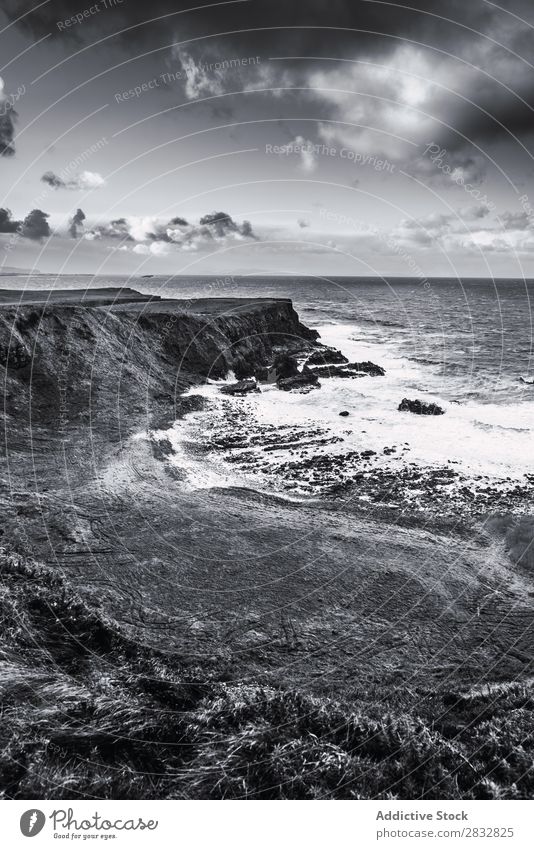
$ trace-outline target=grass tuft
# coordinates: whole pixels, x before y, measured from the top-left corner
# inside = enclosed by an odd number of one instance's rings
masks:
[[[534,694],[531,686],[515,684],[486,689],[485,693],[432,695],[421,702],[420,715],[413,712],[413,693],[384,714],[388,699],[378,694],[374,705],[340,704],[300,692],[223,680],[212,671],[189,667],[176,658],[135,643],[98,609],[84,602],[61,575],[12,554],[0,551],[0,691],[2,718],[0,729],[0,783],[4,798],[211,798],[312,799],[335,798],[483,798],[500,799],[531,798],[534,791],[534,735],[532,717]]]

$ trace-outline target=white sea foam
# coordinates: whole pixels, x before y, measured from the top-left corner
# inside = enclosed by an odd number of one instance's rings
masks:
[[[227,428],[228,412],[238,416],[248,434],[263,433],[284,434],[293,429],[320,429],[322,435],[340,438],[335,442],[314,446],[314,439],[305,447],[317,454],[341,455],[368,450],[377,452],[372,462],[380,467],[399,469],[409,462],[425,467],[449,467],[468,476],[521,480],[525,473],[534,473],[533,431],[534,417],[534,400],[515,401],[509,405],[469,399],[464,376],[461,384],[437,366],[423,364],[399,355],[394,345],[376,342],[355,325],[329,324],[319,329],[323,343],[340,349],[352,361],[372,361],[386,368],[386,376],[353,379],[335,378],[321,379],[321,387],[305,394],[281,392],[274,386],[262,386],[262,392],[241,398],[222,396],[217,381],[189,390],[189,394],[203,395],[209,402],[206,410],[188,415],[169,430],[154,436],[171,440],[175,453],[173,462],[187,473],[191,488],[246,485],[262,489],[268,478],[268,473],[248,461],[245,472],[239,471],[240,462],[227,463],[223,452],[208,447],[218,436],[232,433]],[[447,411],[444,416],[419,416],[397,410],[404,396],[437,403]],[[265,463],[264,441],[232,450],[234,460],[240,452],[255,453]],[[281,444],[267,455],[273,465],[287,456],[288,450]],[[395,453],[383,454],[385,446],[397,448]],[[456,394],[462,394],[462,403],[453,403]],[[338,416],[343,409],[349,412],[348,418]],[[301,451],[293,446],[295,459]]]

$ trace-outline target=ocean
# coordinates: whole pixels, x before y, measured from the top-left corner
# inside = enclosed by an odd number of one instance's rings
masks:
[[[534,281],[474,279],[340,278],[205,277],[183,278],[90,278],[78,275],[51,277],[44,275],[32,279],[29,288],[129,285],[145,293],[178,298],[217,297],[290,297],[303,322],[319,331],[322,342],[340,350],[351,361],[370,361],[385,368],[386,376],[345,379],[333,377],[321,380],[321,388],[305,393],[278,391],[274,385],[262,386],[262,392],[239,399],[221,395],[218,382],[189,390],[206,398],[206,409],[188,415],[163,435],[173,443],[176,464],[186,471],[190,488],[244,486],[298,496],[320,494],[366,475],[398,475],[414,469],[454,471],[462,485],[476,481],[510,489],[524,485],[534,473],[534,408],[533,319]],[[435,402],[445,409],[444,416],[419,416],[397,410],[403,398]],[[21,287],[20,278],[3,278],[2,287]],[[421,487],[411,482],[411,496],[416,499]]]

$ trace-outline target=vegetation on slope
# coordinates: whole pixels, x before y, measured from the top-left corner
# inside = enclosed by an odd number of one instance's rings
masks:
[[[185,667],[179,659],[136,644],[98,610],[84,603],[63,578],[50,570],[4,552],[0,553],[0,687],[3,713],[0,734],[0,785],[6,798],[415,798],[532,798],[534,735],[532,723],[533,688],[519,685],[489,689],[482,694],[430,696],[420,702],[426,706],[417,716],[398,699],[384,716],[387,694],[377,694],[376,706],[344,705],[300,693],[229,681],[224,671]]]

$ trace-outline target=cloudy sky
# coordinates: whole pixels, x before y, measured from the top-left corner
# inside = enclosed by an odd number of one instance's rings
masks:
[[[359,275],[534,276],[533,43],[534,7],[531,0],[468,0],[387,2],[383,0],[230,0],[224,3],[118,0],[92,2],[4,0],[0,17],[0,164],[3,193],[0,212],[0,258],[4,267],[35,267],[44,272],[217,274],[221,273]]]

